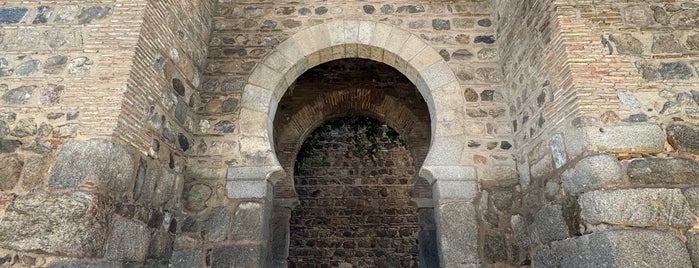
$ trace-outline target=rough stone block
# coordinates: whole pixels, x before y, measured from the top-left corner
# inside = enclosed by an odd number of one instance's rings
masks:
[[[598,224],[603,223],[616,225],[677,227],[682,228],[692,227],[695,223],[695,217],[690,211],[690,207],[680,189],[618,189],[606,191],[601,190],[585,193],[580,197],[579,202],[582,211],[581,216],[588,224]]]
[[[476,211],[470,200],[463,200],[461,201],[450,201],[437,204],[435,216],[438,226],[438,237],[440,258],[442,266],[447,267],[459,267],[465,265],[478,263],[477,238],[478,231]]]
[[[51,268],[122,268],[124,263],[118,262],[94,261],[93,261],[59,261],[51,263],[48,267]]]
[[[692,261],[693,267],[699,267],[699,231],[695,230],[691,230],[686,233],[687,242],[686,243],[690,257],[691,261]]]
[[[227,194],[228,198],[267,198],[271,197],[272,191],[272,185],[268,181],[264,180],[229,180],[226,182]]]
[[[628,167],[628,175],[631,182],[635,182],[643,185],[662,184],[676,184],[695,185],[699,184],[699,162],[685,158],[649,158],[645,159],[636,159],[629,162]]]
[[[604,152],[615,152],[622,153],[626,152],[647,153],[658,153],[664,150],[665,135],[660,126],[653,124],[642,124],[596,127],[584,127],[583,130],[587,139],[587,149]]]
[[[0,222],[0,246],[10,249],[76,257],[101,257],[104,253],[104,245],[107,239],[109,224],[109,215],[112,213],[108,199],[97,194],[85,192],[69,192],[67,193],[40,193],[17,197],[6,209],[4,216]]]
[[[143,262],[145,259],[148,252],[151,233],[147,226],[125,218],[117,217],[113,221],[111,234],[107,246],[105,258],[116,261],[122,261]]]
[[[695,127],[687,125],[674,124],[667,127],[668,141],[675,149],[682,152],[686,152],[699,155],[699,127]]]
[[[170,267],[175,268],[202,268],[202,253],[199,251],[174,251],[170,259]]]
[[[568,238],[568,229],[563,217],[562,206],[554,204],[547,204],[535,214],[535,226],[539,240],[542,244],[546,244],[552,241],[561,240]]]
[[[8,191],[13,189],[19,180],[24,162],[15,154],[8,155],[0,155],[0,191]]]
[[[228,231],[231,221],[231,216],[230,211],[223,207],[217,207],[212,210],[210,217],[208,221],[208,227],[206,235],[206,239],[209,241],[214,241],[216,242],[225,240],[228,236]]]
[[[670,232],[657,230],[643,229],[623,229],[621,230],[608,230],[552,243],[550,248],[539,251],[534,257],[534,266],[539,267],[566,267],[575,268],[600,267],[691,267],[688,253],[684,243]]]
[[[574,193],[585,192],[611,186],[622,184],[623,180],[622,168],[621,164],[614,155],[608,154],[600,154],[586,157],[582,159],[571,169],[565,171],[561,176],[562,185],[565,190]]]
[[[683,191],[683,192],[689,203],[691,207],[692,211],[695,215],[699,215],[699,187],[691,187],[693,188],[688,188]]]
[[[445,179],[447,180],[438,180],[434,182],[433,191],[435,199],[459,198],[460,199],[474,199],[478,191],[477,183],[475,180],[471,181],[457,181],[451,180]]]
[[[236,209],[231,226],[231,235],[233,240],[240,241],[266,241],[269,235],[269,230],[267,223],[271,216],[271,208],[267,203],[253,202],[241,202]]]
[[[81,141],[72,141],[60,146],[56,154],[56,161],[49,174],[49,186],[68,188],[75,188],[88,183],[104,187],[117,193],[122,193],[129,189],[132,184],[132,177],[136,168],[136,162],[133,156],[125,146],[109,140],[99,139],[92,139]]]
[[[264,251],[265,245],[260,245],[249,244],[247,245],[234,245],[221,247],[213,249],[212,258],[212,268],[218,268],[239,267],[260,268],[265,267],[266,252]]]

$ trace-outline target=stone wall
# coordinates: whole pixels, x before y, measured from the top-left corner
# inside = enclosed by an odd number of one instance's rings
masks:
[[[373,143],[364,136],[367,130],[360,124],[341,124],[346,117],[340,117],[319,127],[305,142],[303,148],[311,149],[300,154],[297,164],[299,169],[294,179],[300,204],[291,212],[289,262],[292,267],[316,267],[340,265],[394,267],[418,267],[417,235],[420,228],[418,224],[417,208],[409,203],[416,173],[412,158],[404,145],[397,144],[385,134],[390,130],[382,126],[384,133]],[[378,146],[376,151],[368,150],[373,146]]]

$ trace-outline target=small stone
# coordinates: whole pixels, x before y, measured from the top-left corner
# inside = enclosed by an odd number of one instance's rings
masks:
[[[282,25],[287,28],[296,28],[301,26],[302,24],[302,22],[300,21],[289,19],[287,20],[282,21]]]
[[[653,16],[656,22],[661,23],[659,24],[665,25],[669,24],[669,21],[670,17],[663,7],[657,6],[650,6],[653,11]]]
[[[175,78],[173,79],[172,80],[172,84],[173,88],[175,91],[179,96],[183,96],[185,95],[185,91],[186,89],[183,83],[180,79],[176,78]]]
[[[479,20],[478,20],[477,24],[482,27],[490,27],[492,25],[492,21],[488,18],[483,19]]]
[[[35,90],[38,86],[21,86],[10,90],[4,94],[0,98],[7,104],[11,104],[16,105],[25,104],[31,99],[34,94]]]
[[[500,148],[504,150],[508,150],[512,148],[512,146],[510,142],[506,141],[501,141],[500,146]]]
[[[451,58],[449,52],[445,49],[441,49],[439,52],[439,54],[444,60],[445,61],[449,62]]]
[[[699,90],[691,90],[692,97],[694,101],[698,106],[699,104]]]
[[[226,239],[228,230],[230,223],[231,218],[231,214],[226,208],[222,207],[217,207],[212,210],[211,215],[208,221],[208,231],[206,234],[206,239],[213,242],[222,241]],[[235,239],[240,239],[239,237]]]
[[[485,236],[485,243],[484,247],[485,255],[485,259],[487,263],[495,263],[508,260],[507,245],[506,247],[505,238],[503,235],[490,233]]]
[[[40,61],[38,60],[31,60],[18,65],[15,69],[15,74],[21,76],[25,76],[30,75],[38,71],[38,69],[40,65]]]
[[[11,135],[13,136],[22,138],[23,137],[33,136],[37,134],[38,130],[37,124],[34,122],[34,118],[25,118],[18,121],[12,131]]]
[[[0,24],[10,24],[19,23],[25,15],[27,13],[28,9],[24,7],[3,7],[1,8],[0,9]]]
[[[450,22],[449,20],[437,19],[433,19],[432,22],[432,27],[436,30],[449,30],[451,29]]]
[[[210,198],[213,192],[210,186],[203,184],[196,184],[191,186],[187,192],[186,190],[184,195],[187,209],[193,211],[200,211],[206,208],[206,203]]]
[[[699,180],[696,175],[699,174],[699,162],[685,158],[649,158],[645,159],[635,159],[629,162],[628,167],[628,174],[630,181],[643,185],[661,185],[668,184],[691,185],[699,185]]]
[[[323,6],[315,8],[315,10],[314,10],[316,15],[323,15],[327,13],[328,12],[328,8]]]
[[[1,120],[0,121],[0,137],[2,137],[10,134],[10,129],[8,125],[5,121]]]
[[[470,36],[465,34],[458,34],[455,38],[456,41],[460,44],[469,44],[470,42]]]
[[[420,5],[405,5],[407,6],[402,6],[398,7],[396,12],[399,13],[411,13],[409,14],[418,13],[423,13],[426,11],[425,10],[424,6]]]
[[[175,111],[175,116],[177,120],[181,123],[185,123],[185,122],[187,118],[187,105],[184,103],[178,100]]]
[[[364,5],[363,7],[363,11],[367,14],[373,14],[375,11],[375,7],[372,5]]]
[[[487,116],[487,112],[479,108],[474,108],[470,109],[466,109],[466,114],[471,117],[474,118],[480,118],[485,117]]]
[[[0,156],[0,179],[0,191],[11,191],[15,186],[19,180],[24,163],[22,162],[16,154],[6,155]]]
[[[276,14],[279,15],[289,15],[293,14],[296,10],[295,7],[291,6],[287,7],[281,7],[276,9]]]
[[[216,123],[216,125],[214,127],[215,130],[224,133],[233,133],[235,130],[235,126],[231,121],[227,120],[223,120]]]
[[[105,258],[109,260],[120,261],[142,262],[145,260],[151,236],[150,230],[144,225],[131,220],[119,217],[113,220],[111,234],[107,244]]]
[[[494,96],[495,92],[494,90],[485,90],[481,92],[480,96],[482,101],[492,101],[494,100]]]
[[[496,40],[494,36],[492,35],[482,35],[478,36],[474,39],[474,43],[480,43],[491,44],[495,42]]]
[[[101,19],[105,17],[110,13],[111,7],[103,6],[92,6],[87,8],[83,8],[81,12],[77,17],[77,20],[78,18],[80,24],[88,24],[92,22],[93,20],[97,19]]]
[[[77,119],[79,117],[80,113],[81,112],[78,111],[74,112],[68,112],[66,115],[66,120],[70,121],[73,120]]]
[[[453,52],[451,57],[456,60],[465,60],[469,59],[474,55],[466,49],[460,49]]]
[[[679,42],[672,33],[658,33],[653,36],[652,53],[681,53],[683,49]]]
[[[474,79],[474,76],[470,73],[466,71],[462,70],[456,74],[458,79],[462,81],[470,81]]]
[[[389,4],[384,4],[380,9],[383,14],[392,14],[395,10],[393,5]]]
[[[470,148],[476,148],[480,147],[482,143],[478,141],[470,140],[467,145]]]
[[[300,8],[298,11],[299,14],[302,15],[308,15],[312,14],[312,11],[308,8],[307,8],[303,7],[305,8]]]
[[[683,10],[676,13],[672,15],[670,20],[670,24],[680,29],[695,29],[699,28],[699,10],[693,9],[689,9],[687,10]]]
[[[52,10],[52,8],[48,6],[40,6],[36,8],[37,12],[37,14],[35,18],[32,22],[32,24],[42,24],[47,23]]]
[[[502,81],[502,76],[501,72],[497,69],[496,68],[484,67],[485,68],[480,68],[476,69],[476,78],[481,81],[486,82],[494,83],[498,83]]]
[[[661,63],[661,67],[658,70],[662,79],[664,80],[673,79],[689,79],[692,75],[692,71],[690,67],[686,64],[682,62],[671,62],[669,63]]]
[[[687,37],[687,45],[690,50],[699,50],[699,34],[694,34],[696,35],[691,35]]]
[[[496,58],[497,56],[497,49],[491,48],[484,48],[480,50],[479,50],[477,54],[478,59],[481,60],[485,61],[488,60],[492,60]]]
[[[277,26],[277,22],[272,20],[265,20],[262,25],[261,28],[262,29],[275,29]]]
[[[177,138],[179,146],[183,151],[187,151],[190,147],[190,144],[188,139],[184,134],[180,133],[179,133]]]
[[[469,18],[453,18],[451,21],[452,24],[454,28],[461,29],[468,29],[473,28],[473,27],[475,23],[473,19]]]
[[[0,58],[0,77],[9,76],[13,75],[14,71],[14,69],[9,68],[9,64],[7,60],[4,58]],[[0,36],[0,43],[2,42],[2,38]]]
[[[620,102],[624,105],[631,108],[640,108],[641,104],[638,100],[632,93],[620,92],[616,94]]]
[[[18,140],[12,140],[0,139],[0,153],[11,153],[16,152],[14,151],[22,145],[22,143]]]
[[[639,26],[643,26],[647,25],[651,23],[652,17],[649,12],[644,6],[637,5],[635,6],[631,6],[627,8],[622,10],[622,14],[625,22],[631,24]]]
[[[89,58],[82,56],[84,57],[77,57],[70,61],[68,69],[71,74],[79,73],[83,73],[88,71],[91,69],[93,62]]]
[[[51,125],[45,123],[41,123],[38,130],[37,135],[39,137],[45,137],[49,136],[52,132],[53,128]]]
[[[44,73],[49,74],[57,74],[61,72],[67,63],[68,61],[68,57],[63,55],[57,55],[55,56],[49,57],[44,64]]]
[[[645,114],[632,114],[627,118],[622,120],[622,121],[627,122],[647,122],[648,120],[648,116]]]
[[[471,88],[467,88],[464,93],[465,100],[468,102],[474,102],[478,101],[479,96],[477,92],[473,89]]]
[[[643,53],[643,44],[636,38],[630,34],[625,33],[623,34],[614,34],[609,36],[610,41],[614,42],[618,54],[631,55],[639,55]]]
[[[225,113],[228,113],[233,112],[237,109],[239,102],[240,101],[236,98],[230,98],[225,100],[224,100],[221,106],[221,111]]]

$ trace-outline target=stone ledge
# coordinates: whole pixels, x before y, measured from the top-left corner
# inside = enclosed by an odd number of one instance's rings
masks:
[[[601,127],[595,126],[580,127],[566,132],[565,137],[565,147],[570,158],[574,158],[586,151],[620,153],[647,153],[652,154],[664,151],[665,134],[660,125],[644,123],[637,124],[606,126]]]
[[[575,268],[598,267],[639,267],[640,263],[644,267],[692,267],[685,244],[677,237],[667,231],[644,229],[619,229],[604,231],[551,243],[551,247],[539,251],[534,257],[534,264],[538,267],[566,267]]]

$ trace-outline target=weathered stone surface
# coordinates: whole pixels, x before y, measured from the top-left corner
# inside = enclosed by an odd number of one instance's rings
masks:
[[[494,234],[492,233],[485,236],[484,247],[485,261],[488,263],[495,263],[508,260],[508,254],[504,235],[500,234]]]
[[[111,207],[109,200],[97,194],[85,192],[67,192],[65,193],[40,193],[17,197],[7,208],[4,216],[0,222],[0,246],[10,249],[17,250],[78,257],[101,257],[104,253],[108,232]]]
[[[12,24],[20,22],[27,12],[29,10],[25,7],[4,7],[0,8],[0,24]]]
[[[23,144],[18,140],[14,140],[0,139],[0,152],[5,153],[11,153],[13,152]]]
[[[437,19],[433,19],[432,22],[432,27],[436,30],[449,30],[451,29],[450,22],[449,20]]]
[[[23,118],[18,121],[15,125],[11,133],[12,136],[23,138],[21,137],[27,137],[36,135],[38,132],[38,127],[36,123],[34,122],[34,118]]]
[[[631,181],[644,185],[663,184],[684,184],[695,185],[699,184],[699,162],[685,158],[647,158],[645,159],[636,159],[629,162],[628,167],[628,175]]]
[[[650,229],[623,229],[619,230],[608,230],[552,243],[551,247],[537,252],[534,258],[534,266],[539,267],[566,267],[575,268],[600,267],[692,267],[688,253],[684,243],[670,232]]]
[[[31,99],[34,94],[37,87],[35,86],[21,86],[10,90],[4,94],[0,98],[7,104],[24,104]]]
[[[90,6],[92,7],[83,8],[81,12],[77,17],[77,20],[78,18],[80,24],[90,24],[93,20],[97,19],[101,19],[105,17],[110,13],[111,7],[107,6]]]
[[[636,38],[630,34],[623,33],[625,34],[618,34],[610,35],[610,41],[614,42],[616,46],[617,52],[620,54],[626,54],[639,55],[643,53],[643,44]]]
[[[540,243],[546,244],[552,241],[561,240],[568,238],[568,229],[563,217],[562,206],[555,204],[546,204],[535,214],[535,226]]]
[[[123,268],[123,263],[119,262],[94,261],[58,261],[52,263],[47,267],[52,268]]]
[[[240,267],[261,268],[265,266],[266,253],[264,249],[263,245],[250,244],[248,245],[238,245],[226,246],[213,249],[212,256],[212,267],[216,268],[235,267]]]
[[[689,79],[692,75],[692,71],[690,66],[683,62],[671,62],[667,63],[662,63],[658,69],[659,74],[661,79],[665,80],[674,79]]]
[[[699,155],[699,127],[695,127],[688,125],[674,124],[667,127],[668,142],[677,150],[682,152],[686,152]]]
[[[690,230],[686,233],[687,243],[686,241],[688,251],[690,256],[690,258],[695,267],[699,266],[699,231],[695,230]]]
[[[463,201],[454,201],[439,203],[436,214],[436,219],[438,226],[439,253],[442,266],[447,267],[456,267],[460,265],[472,264],[477,262],[477,252],[476,237],[478,232],[477,219],[474,206],[470,201],[465,200]]]
[[[148,252],[146,256],[149,259],[159,260],[162,261],[166,261],[170,259],[173,252],[173,248],[175,240],[175,235],[166,230],[157,230],[153,232],[151,240],[148,248]]]
[[[0,155],[0,191],[8,191],[13,189],[19,180],[22,169],[23,163],[21,159],[15,154],[8,155]]]
[[[598,224],[602,223],[635,226],[662,226],[686,228],[695,225],[695,217],[690,211],[690,207],[680,189],[635,189],[599,190],[583,194],[579,200],[582,218],[589,224]]]
[[[231,213],[224,207],[217,207],[212,210],[210,217],[208,221],[208,227],[206,235],[206,239],[210,241],[222,241],[228,239],[228,233],[229,227],[231,223]]]
[[[107,244],[105,258],[116,261],[124,261],[143,262],[145,259],[148,251],[151,234],[150,230],[145,225],[120,217],[116,217],[112,224],[111,234]]]
[[[688,188],[683,191],[684,194],[687,199],[687,200],[690,205],[692,211],[695,215],[699,215],[699,187],[691,187],[693,188]]]
[[[183,251],[177,250],[173,252],[173,253],[170,259],[170,267],[177,268],[202,268],[202,255],[201,251]]]
[[[118,193],[124,192],[131,186],[132,176],[136,168],[135,161],[133,157],[125,146],[110,140],[98,139],[80,141],[72,141],[60,146],[56,154],[56,162],[51,170],[49,174],[49,185],[54,187],[73,188],[89,183],[109,189]]]
[[[561,176],[562,187],[567,191],[574,193],[584,192],[610,186],[618,185],[623,183],[622,167],[616,156],[609,154],[600,154],[586,157],[582,159],[572,168],[565,171]]]
[[[687,45],[690,50],[699,50],[699,34],[694,34],[696,35],[691,35],[687,37]]]
[[[601,127],[583,127],[582,129],[587,137],[585,147],[593,150],[605,152],[639,152],[654,153],[663,151],[663,147],[665,138],[665,133],[658,125],[652,124],[637,123],[630,125],[621,125]],[[572,152],[569,150],[577,150],[579,145],[573,144],[581,141],[573,139],[566,139],[566,147],[569,151],[569,155],[577,155],[577,152]],[[635,137],[631,140],[627,137]]]
[[[265,224],[269,220],[271,212],[269,206],[263,203],[253,202],[243,202],[238,205],[234,214],[231,226],[231,231],[232,239],[236,240],[259,241],[265,241],[269,235],[269,231]]]
[[[15,69],[15,74],[18,75],[23,76],[30,75],[38,71],[40,65],[40,61],[38,60],[32,60],[25,62],[18,65]]]
[[[683,49],[679,42],[672,33],[660,33],[654,35],[653,39],[652,52],[655,53],[682,53]]]

